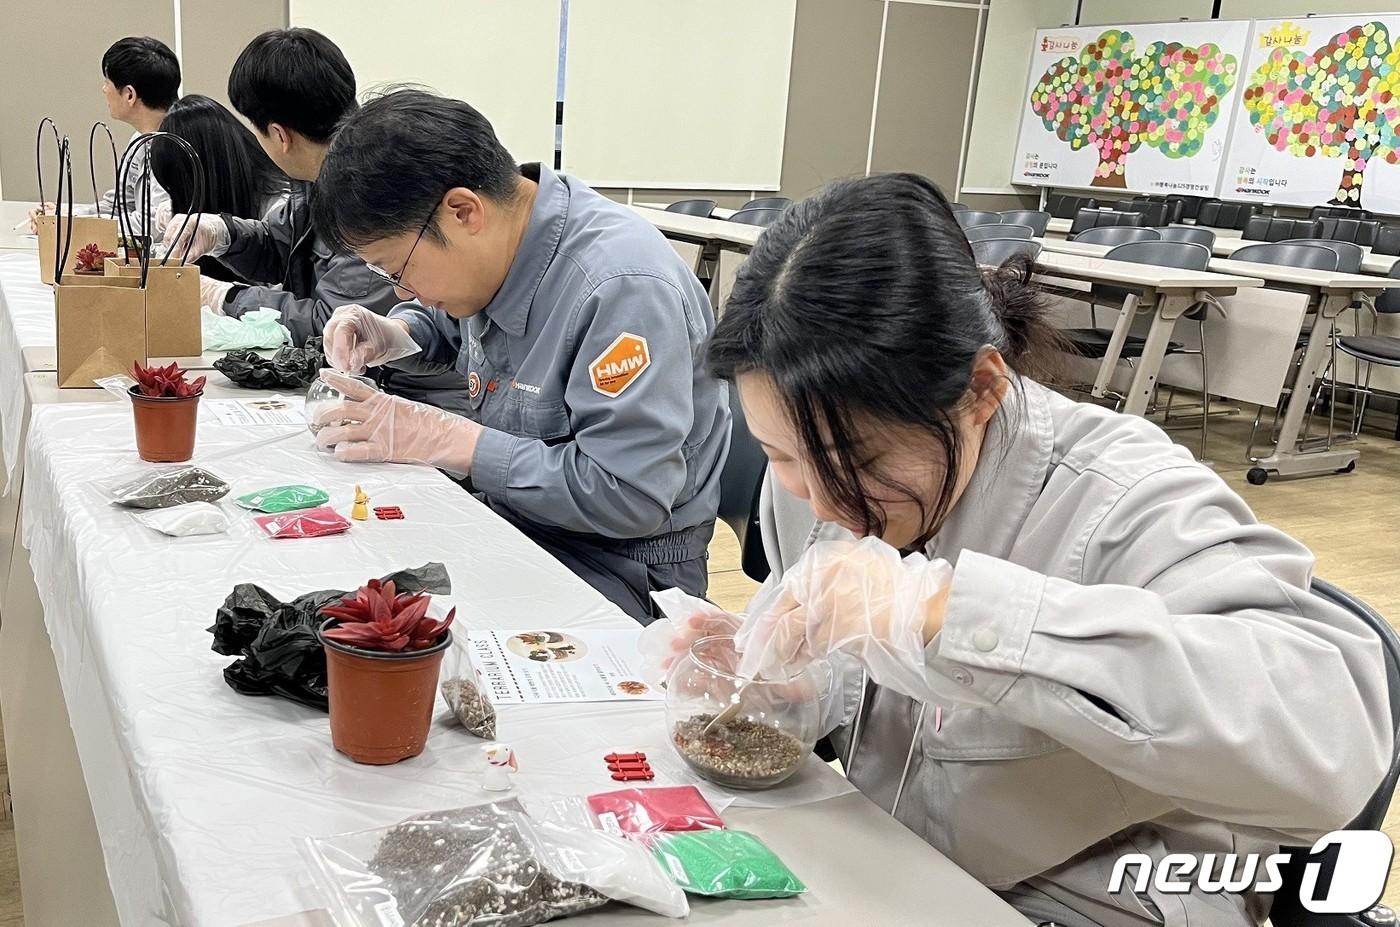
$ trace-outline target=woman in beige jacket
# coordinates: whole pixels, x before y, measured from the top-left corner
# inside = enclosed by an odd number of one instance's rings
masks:
[[[791,210],[766,232],[741,272],[708,352],[717,374],[735,380],[750,427],[771,459],[761,518],[778,606],[750,617],[738,634],[746,671],[775,673],[820,660],[837,669],[829,716],[851,780],[866,794],[1036,922],[1075,927],[1238,927],[1263,923],[1269,898],[1257,892],[1134,891],[1133,869],[1120,891],[1108,891],[1114,863],[1125,854],[1190,853],[1218,874],[1223,854],[1271,853],[1282,843],[1306,843],[1349,822],[1376,789],[1391,759],[1391,725],[1380,645],[1360,620],[1308,592],[1313,558],[1301,544],[1255,520],[1243,500],[1148,421],[1069,401],[1023,374],[1045,330],[1025,263],[983,278],[946,202],[930,182],[908,174],[837,183]]]

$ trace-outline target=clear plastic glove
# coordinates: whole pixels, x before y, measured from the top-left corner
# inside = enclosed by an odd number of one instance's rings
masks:
[[[408,333],[407,323],[386,318],[358,305],[350,305],[337,308],[323,330],[326,358],[335,369],[359,375],[368,367],[382,365],[419,352],[420,348]]]
[[[897,550],[876,539],[866,538],[856,541],[822,541],[813,545],[784,577],[773,606],[753,611],[735,637],[741,656],[737,675],[750,678],[783,678],[811,663],[843,651],[863,664],[874,682],[921,700],[930,696],[924,665],[924,649],[941,628],[953,572],[947,561],[912,554],[902,560]]]
[[[43,215],[53,215],[57,212],[55,204],[50,202],[44,204],[40,207],[31,208],[28,213],[29,225],[29,234],[37,234],[38,230],[37,219]]]
[[[227,294],[232,287],[232,283],[201,277],[200,284],[200,296],[201,306],[205,307],[218,314],[222,315]]]
[[[642,629],[638,642],[638,650],[642,659],[639,670],[644,680],[657,688],[664,684],[677,658],[687,653],[694,642],[705,637],[734,634],[741,626],[742,618],[723,611],[705,601],[673,588],[651,593],[664,616]]]
[[[191,262],[206,256],[218,257],[224,254],[231,245],[231,237],[226,223],[217,215],[201,214],[196,222],[185,223],[186,214],[174,214],[169,217],[164,229],[160,257],[169,252],[172,260]],[[190,250],[186,254],[187,243]]]
[[[427,464],[465,475],[469,472],[482,426],[471,420],[432,406],[389,395],[350,376],[331,370],[322,370],[320,379],[343,394],[343,401],[326,406],[316,414],[315,424],[322,426],[316,435],[317,444],[324,448],[333,448],[337,459],[346,462],[385,462]]]
[[[153,225],[150,233],[153,239],[163,239],[165,232],[169,227],[172,216],[172,208],[169,200],[163,200],[157,205],[153,221]]]

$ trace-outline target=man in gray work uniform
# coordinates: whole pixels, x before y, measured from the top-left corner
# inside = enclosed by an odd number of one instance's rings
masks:
[[[214,257],[253,286],[205,278],[201,283],[201,301],[215,311],[234,318],[263,307],[277,310],[297,346],[319,335],[336,307],[354,303],[385,314],[398,302],[391,283],[353,255],[333,248],[317,234],[311,223],[312,204],[319,194],[316,182],[335,125],[357,107],[355,74],[337,46],[314,29],[276,29],[257,36],[242,52],[230,71],[228,95],[235,108],[248,120],[265,152],[292,180],[290,195],[259,220],[208,214],[184,231],[190,242],[190,257]],[[462,413],[467,411],[464,380],[450,370],[428,376],[376,370],[379,386],[393,393]],[[175,215],[165,230],[176,255],[184,251],[183,215]]]
[[[463,477],[499,513],[643,624],[654,617],[648,591],[674,586],[702,596],[707,588],[706,549],[713,530],[730,425],[726,386],[707,374],[701,350],[714,324],[710,303],[694,275],[650,224],[577,181],[536,163],[518,167],[483,116],[465,103],[407,89],[371,101],[341,125],[321,170],[314,219],[326,238],[385,273],[409,302],[386,318],[357,307],[340,308],[325,327],[328,356],[337,369],[353,372],[387,362],[406,370],[456,369],[468,379],[469,418],[454,417],[332,375],[349,401],[327,412],[318,440],[343,459],[428,463]]]

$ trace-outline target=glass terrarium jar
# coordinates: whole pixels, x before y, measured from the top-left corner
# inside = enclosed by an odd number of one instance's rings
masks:
[[[316,424],[320,412],[329,406],[341,401],[343,397],[340,391],[318,378],[312,382],[307,393],[304,408],[305,419],[309,429],[314,436],[325,426]],[[378,384],[368,377],[343,374],[376,389]]]
[[[674,749],[697,774],[724,787],[749,790],[770,788],[791,777],[812,750],[819,734],[819,689],[813,673],[805,670],[785,680],[746,680],[734,674],[738,659],[732,636],[713,636],[696,641],[685,656],[677,659],[667,680],[667,723]]]

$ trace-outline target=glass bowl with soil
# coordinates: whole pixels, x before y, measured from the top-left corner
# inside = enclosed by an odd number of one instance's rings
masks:
[[[818,687],[811,672],[804,671],[784,680],[744,679],[734,674],[738,659],[732,636],[712,636],[694,642],[687,655],[676,660],[667,681],[667,722],[672,744],[683,761],[700,776],[728,788],[752,790],[771,788],[791,777],[812,750],[819,733]]]
[[[308,390],[304,406],[304,414],[309,429],[314,436],[323,428],[338,423],[332,422],[318,425],[317,420],[323,410],[342,401],[342,394],[333,386],[318,378],[312,382]],[[377,389],[377,384],[369,377],[345,374],[350,378]],[[328,452],[332,452],[334,448],[321,448]],[[347,421],[338,424],[351,424]]]

